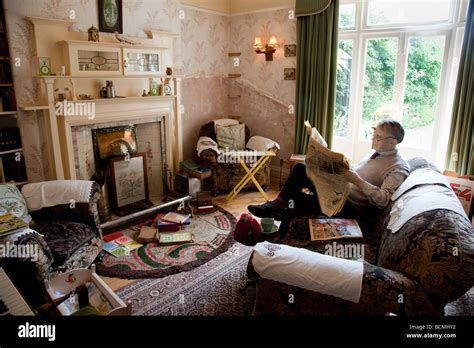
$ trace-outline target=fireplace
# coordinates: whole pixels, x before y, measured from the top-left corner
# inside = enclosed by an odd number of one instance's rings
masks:
[[[167,175],[168,169],[165,141],[165,134],[163,118],[157,117],[152,120],[133,120],[78,126],[72,127],[72,140],[74,153],[75,175],[77,179],[86,180],[94,180],[106,186],[108,199],[104,208],[110,207],[113,213],[122,216],[146,209],[163,201],[169,191]],[[123,185],[119,185],[117,176],[119,172],[123,176],[122,181],[126,180],[130,181],[129,185],[137,189],[133,193],[135,200],[130,197],[125,201],[120,193]],[[127,175],[125,164],[130,167],[129,172],[134,174],[136,180],[132,182],[132,175]],[[139,191],[139,187],[144,188],[145,192]],[[138,163],[143,161],[143,169]],[[141,170],[143,174],[136,172]],[[106,214],[100,214],[105,218]]]

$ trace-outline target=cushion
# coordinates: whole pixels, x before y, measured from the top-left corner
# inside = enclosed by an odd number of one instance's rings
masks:
[[[87,225],[80,223],[61,221],[57,221],[53,222],[50,221],[46,222],[37,222],[32,226],[35,230],[44,235],[44,238],[50,249],[54,259],[53,267],[60,266],[83,245],[92,240],[97,235],[97,231],[96,231]]]
[[[217,126],[223,126],[238,125],[239,123],[239,121],[234,119],[217,119],[219,120],[214,120],[214,129],[217,134]]]
[[[245,150],[245,124],[236,124],[238,125],[224,126],[216,126],[216,133],[217,141],[219,148],[228,148],[234,150]]]
[[[0,215],[3,215],[7,213],[11,213],[16,216],[28,222],[30,221],[26,202],[20,191],[18,189],[14,184],[2,184],[0,187]]]

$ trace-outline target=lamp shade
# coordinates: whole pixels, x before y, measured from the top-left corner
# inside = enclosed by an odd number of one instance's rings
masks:
[[[277,47],[278,45],[276,37],[273,35],[272,37],[271,35],[268,45],[272,47]]]
[[[256,37],[255,40],[254,47],[255,49],[259,49],[263,47],[262,42],[260,37]]]

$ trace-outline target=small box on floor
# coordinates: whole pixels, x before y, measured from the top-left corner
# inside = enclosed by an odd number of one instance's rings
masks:
[[[201,181],[197,178],[192,177],[186,173],[175,173],[175,191],[184,194],[192,196],[195,199],[197,192],[201,191]]]

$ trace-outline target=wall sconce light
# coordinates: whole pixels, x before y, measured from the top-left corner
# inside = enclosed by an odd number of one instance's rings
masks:
[[[254,48],[257,54],[265,54],[265,60],[268,61],[273,61],[273,55],[276,51],[276,49],[278,46],[276,37],[274,35],[272,36],[271,36],[269,41],[268,44],[263,45],[260,37],[256,37],[255,39]]]

